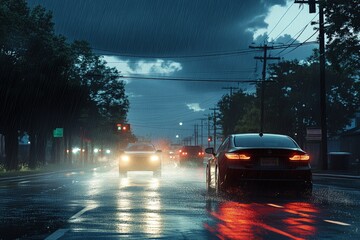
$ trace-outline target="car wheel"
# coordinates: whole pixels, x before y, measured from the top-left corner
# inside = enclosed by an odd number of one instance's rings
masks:
[[[211,193],[213,192],[213,188],[211,186],[211,168],[208,164],[206,167],[206,187],[207,193]]]
[[[217,165],[215,173],[216,172],[215,176],[216,180],[215,185],[216,194],[221,194],[227,191],[228,189],[228,183],[225,178],[226,174],[226,172],[224,171],[220,171],[218,166]]]
[[[221,184],[221,180],[222,178],[220,174],[219,168],[220,167],[216,166],[215,175],[215,191],[217,195],[220,195],[223,191],[224,190],[222,185]]]

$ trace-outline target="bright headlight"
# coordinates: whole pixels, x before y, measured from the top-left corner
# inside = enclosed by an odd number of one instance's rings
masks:
[[[158,161],[159,160],[159,156],[155,155],[151,156],[150,160],[153,161]]]
[[[128,162],[130,160],[129,156],[125,155],[122,155],[121,158],[122,161]]]

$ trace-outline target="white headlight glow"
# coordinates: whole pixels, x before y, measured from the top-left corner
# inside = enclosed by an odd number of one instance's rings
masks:
[[[122,155],[121,158],[122,161],[128,162],[130,160],[129,156],[125,155]]]
[[[154,155],[152,156],[151,156],[150,160],[153,161],[159,161],[159,156],[155,155]]]

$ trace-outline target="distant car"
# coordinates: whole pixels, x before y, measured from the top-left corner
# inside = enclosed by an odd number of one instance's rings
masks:
[[[212,154],[213,158],[208,161],[206,169],[206,184],[208,191],[212,190],[212,182],[217,193],[225,191],[231,187],[245,187],[254,184],[267,184],[267,186],[280,186],[284,185],[289,188],[295,190],[303,196],[310,196],[312,193],[312,174],[309,159],[309,155],[299,147],[297,143],[289,136],[276,134],[261,134],[256,133],[252,134],[233,134],[227,137],[221,144],[216,152],[211,148],[205,149],[206,153]]]
[[[202,164],[203,163],[204,155],[205,154],[201,146],[183,146],[179,151],[179,160],[180,164],[183,164],[187,162],[193,162],[198,164]]]
[[[173,151],[169,151],[169,154],[168,155],[170,160],[176,160],[177,158],[177,154]]]
[[[122,153],[119,160],[119,172],[121,176],[126,176],[128,171],[152,171],[155,176],[161,176],[161,150],[157,150],[152,144],[148,143],[135,143],[137,144],[132,144],[127,147]]]

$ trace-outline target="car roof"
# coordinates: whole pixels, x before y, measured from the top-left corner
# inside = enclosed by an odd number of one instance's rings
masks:
[[[282,134],[266,133],[238,133],[234,134],[231,134],[231,136],[256,136],[261,137],[265,136],[270,137],[284,137],[291,138],[287,135]]]
[[[188,149],[202,149],[202,147],[200,146],[193,146],[187,145],[189,146],[184,146],[181,148],[185,149],[183,148]]]

